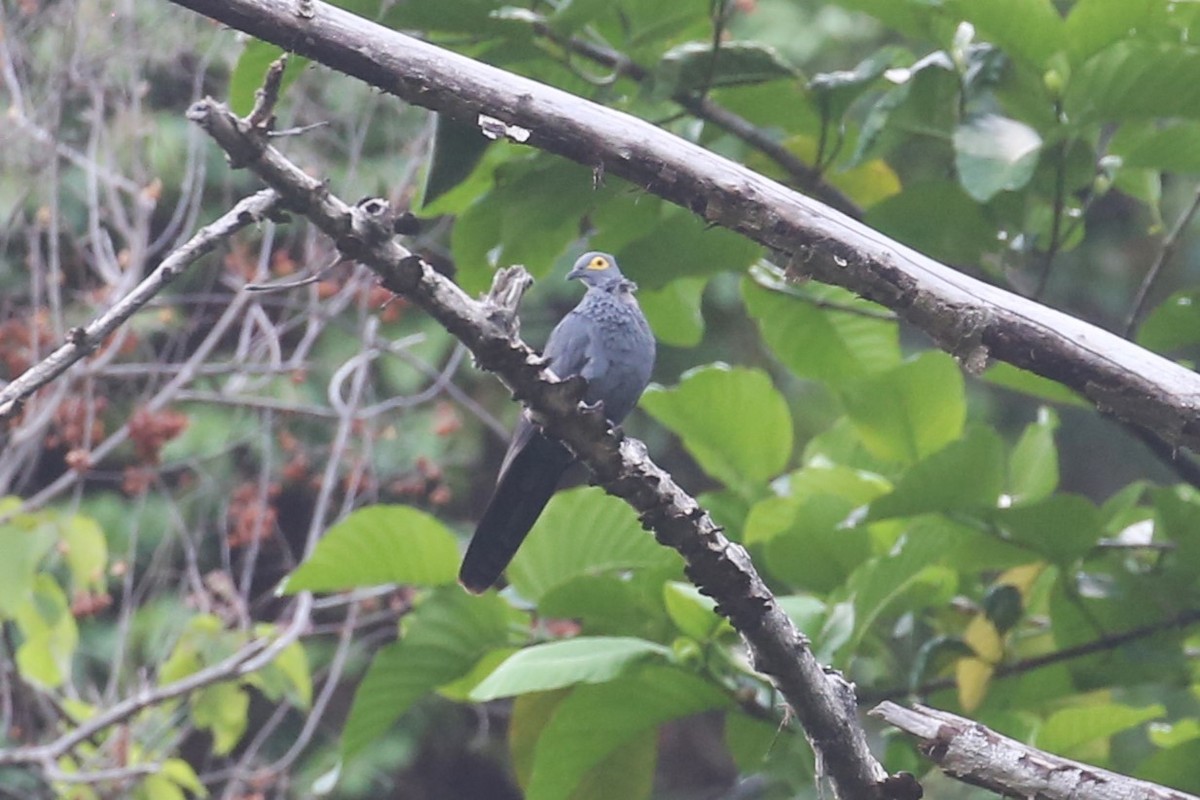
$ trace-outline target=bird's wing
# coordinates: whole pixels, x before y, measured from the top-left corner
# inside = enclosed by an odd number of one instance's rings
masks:
[[[574,309],[564,317],[552,331],[544,349],[544,355],[549,362],[550,367],[558,377],[563,379],[582,373],[589,360],[593,337],[594,322]]]

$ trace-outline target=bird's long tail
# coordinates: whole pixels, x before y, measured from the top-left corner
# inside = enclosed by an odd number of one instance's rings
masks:
[[[531,528],[554,493],[563,474],[574,459],[563,444],[534,431],[529,438],[510,458],[499,479],[492,497],[479,522],[460,569],[459,581],[468,590],[477,594],[485,591],[494,584],[513,557]]]

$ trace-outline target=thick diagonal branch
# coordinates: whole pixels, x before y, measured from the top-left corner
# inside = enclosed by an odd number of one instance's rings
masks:
[[[559,381],[543,370],[543,359],[511,333],[510,326],[496,315],[494,305],[477,302],[392,238],[383,201],[367,200],[352,208],[331,193],[325,184],[305,173],[259,139],[255,131],[217,102],[206,100],[191,107],[189,117],[204,127],[239,165],[250,168],[284,197],[288,206],[303,214],[330,236],[344,254],[374,269],[388,286],[424,309],[464,343],[482,367],[496,374],[533,410],[546,429],[564,441],[590,469],[599,483],[609,492],[628,502],[660,542],[682,553],[691,579],[718,603],[718,608],[750,644],[757,668],[772,677],[804,727],[841,798],[882,798],[884,771],[870,753],[857,718],[852,688],[839,676],[825,671],[755,570],[744,548],[727,540],[706,512],[647,456],[643,443],[615,435],[601,413],[580,407],[581,385],[578,381]]]

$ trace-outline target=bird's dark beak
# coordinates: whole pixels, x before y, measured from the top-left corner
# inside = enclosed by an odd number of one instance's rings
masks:
[[[586,267],[577,267],[579,266],[573,268],[566,276],[567,281],[580,278],[586,273]]]

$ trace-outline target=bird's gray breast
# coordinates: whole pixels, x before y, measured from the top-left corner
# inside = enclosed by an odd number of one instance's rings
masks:
[[[581,374],[588,382],[587,398],[589,402],[602,401],[609,419],[617,423],[631,411],[648,383],[655,359],[655,342],[648,324],[631,292],[623,290],[613,292],[592,290],[576,311],[589,322],[591,329],[586,363]]]

